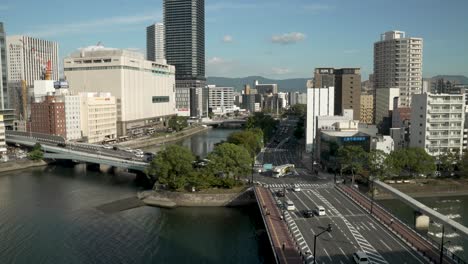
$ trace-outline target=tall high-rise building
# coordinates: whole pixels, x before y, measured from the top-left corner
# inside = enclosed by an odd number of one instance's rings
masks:
[[[10,107],[15,109],[15,114],[19,117],[27,118],[28,113],[24,113],[30,100],[28,90],[33,87],[35,80],[45,80],[46,66],[50,60],[51,68],[51,80],[59,80],[58,43],[26,36],[14,35],[16,36],[7,36],[7,46],[8,88]],[[25,82],[26,92],[23,88],[23,80]]]
[[[7,77],[7,63],[6,42],[6,36],[3,24],[4,23],[0,22],[0,107],[1,109],[5,109],[8,105],[8,100]]]
[[[196,116],[207,115],[207,108],[208,98],[206,86],[205,69],[205,35],[204,0],[164,0],[165,50],[165,54],[168,64],[176,66],[176,93],[187,93],[187,89],[190,89],[190,116]],[[186,102],[182,101],[176,101],[176,109],[187,108]],[[186,98],[180,96],[175,98]]]
[[[147,60],[152,61],[161,60],[165,59],[165,47],[164,28],[164,24],[160,23],[156,23],[151,25],[146,28],[146,44]]]
[[[361,86],[361,76],[359,68],[345,68],[341,69],[334,69],[335,79],[335,115],[344,115],[344,109],[353,109],[353,116],[354,120],[360,120],[360,114]]]
[[[316,118],[319,116],[334,116],[334,88],[332,85],[331,87],[319,88],[307,88],[307,108],[306,131],[306,151],[310,152],[314,150],[315,141],[317,130],[317,123]]]
[[[374,85],[375,89],[400,88],[400,106],[410,106],[411,102],[411,95],[421,93],[422,82],[423,38],[418,38],[406,37],[405,32],[399,31],[390,31],[381,35],[381,40],[374,44]]]
[[[314,75],[313,88],[321,88],[334,87],[334,115],[343,115],[345,109],[353,109],[354,120],[360,120],[360,106],[361,84],[360,68],[344,68],[340,69],[328,68],[315,68]]]

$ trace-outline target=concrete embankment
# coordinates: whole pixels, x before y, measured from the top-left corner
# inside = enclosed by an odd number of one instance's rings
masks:
[[[461,196],[468,195],[468,179],[418,179],[416,180],[411,180],[407,182],[395,183],[388,183],[389,185],[410,196],[414,198],[432,197],[436,196],[440,197],[449,196]],[[382,190],[378,189],[377,190],[374,198],[382,200],[387,199],[393,199],[394,197],[390,194]]]
[[[182,131],[164,136],[154,137],[144,137],[133,140],[122,142],[118,145],[134,148],[142,148],[155,145],[166,143],[179,140],[207,130],[212,128],[211,127],[201,126],[194,126],[196,127],[191,127]]]
[[[41,161],[23,160],[14,160],[16,161],[11,161],[0,163],[0,173],[25,169],[35,167],[45,166],[48,165],[45,161],[39,160]]]
[[[236,193],[190,193],[174,192],[162,190],[154,191],[144,191],[138,193],[138,198],[143,201],[146,205],[153,206],[171,208],[180,206],[183,207],[231,207],[248,205],[256,202],[254,193],[251,188],[248,188]]]

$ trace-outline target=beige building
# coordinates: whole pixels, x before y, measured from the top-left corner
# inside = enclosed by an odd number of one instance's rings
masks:
[[[390,31],[381,35],[381,40],[374,44],[374,86],[376,90],[394,87],[400,89],[400,106],[410,106],[411,102],[411,96],[414,94],[420,94],[422,86],[422,71],[423,49],[423,38],[413,38],[405,37],[405,32],[399,31]]]
[[[81,115],[80,115],[82,135],[86,139],[88,143],[98,143],[110,139],[115,139],[117,135],[117,130],[116,126],[117,118],[116,98],[109,93],[80,93],[80,109]]]
[[[361,123],[369,124],[373,124],[374,122],[374,96],[369,94],[361,94],[360,99],[360,119],[359,119]]]
[[[88,92],[99,92],[110,93],[115,96],[117,107],[117,135],[124,135],[138,132],[146,128],[157,126],[163,126],[165,120],[176,114],[175,97],[175,67],[159,62],[145,60],[143,54],[126,50],[112,49],[97,46],[84,49],[64,59],[64,73],[73,93]]]

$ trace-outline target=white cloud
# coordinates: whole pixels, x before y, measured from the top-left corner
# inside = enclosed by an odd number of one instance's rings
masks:
[[[225,35],[223,38],[223,42],[225,43],[229,43],[233,42],[233,37],[230,35]]]
[[[276,67],[272,68],[272,70],[273,74],[278,75],[282,75],[286,74],[291,73],[291,70],[287,68],[277,68]]]
[[[220,57],[212,57],[207,60],[207,64],[210,65],[220,65],[226,63],[227,61]]]
[[[271,42],[284,45],[296,43],[300,41],[303,41],[306,37],[307,36],[303,33],[297,32],[289,32],[291,33],[287,33],[280,35],[273,35],[271,39]]]
[[[112,27],[119,27],[127,25],[141,24],[161,20],[162,17],[160,12],[156,12],[158,13],[148,14],[150,13],[127,16],[121,16],[98,19],[85,22],[81,22],[66,24],[58,24],[48,25],[40,28],[36,31],[28,32],[24,34],[38,37],[47,37],[60,35],[81,32],[95,32],[104,30],[108,29]]]
[[[321,11],[333,9],[334,7],[329,5],[323,4],[315,3],[313,4],[309,4],[304,6],[304,9],[310,11]]]

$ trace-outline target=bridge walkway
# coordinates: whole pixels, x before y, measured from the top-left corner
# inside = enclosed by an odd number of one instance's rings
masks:
[[[282,264],[295,264],[304,263],[296,245],[293,240],[285,221],[283,220],[282,215],[274,199],[270,190],[257,186],[254,189],[256,197],[268,234],[275,258],[277,263]]]

